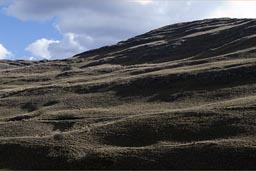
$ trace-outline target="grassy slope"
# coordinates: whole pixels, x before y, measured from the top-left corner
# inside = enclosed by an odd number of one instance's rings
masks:
[[[254,20],[227,20],[223,19],[192,22],[162,28],[111,47],[107,47],[79,55],[73,58],[61,61],[19,62],[1,61],[0,68],[0,168],[13,169],[163,169],[255,169],[256,122],[255,117],[256,103],[256,73],[255,68],[256,62],[254,45],[253,32],[249,29],[243,37],[251,37],[245,38],[229,36],[235,40],[229,40],[222,38],[217,49],[215,44],[211,46],[216,48],[209,51],[210,42],[200,46],[194,42],[202,42],[213,35],[218,35],[216,39],[229,33],[233,35],[253,25]],[[191,45],[189,47],[175,42],[183,39]],[[174,41],[179,50],[168,50]],[[174,32],[171,37],[167,30]],[[240,42],[235,45],[227,42]],[[197,50],[191,52],[192,47]],[[155,59],[154,55],[160,56]]]

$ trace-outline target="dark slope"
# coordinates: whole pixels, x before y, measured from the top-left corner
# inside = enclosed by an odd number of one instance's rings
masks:
[[[202,20],[193,22],[176,24],[163,27],[159,29],[151,31],[147,33],[127,40],[119,43],[116,45],[102,48],[76,55],[82,58],[90,57],[96,55],[93,59],[97,60],[101,63],[109,63],[127,65],[131,64],[154,63],[164,62],[190,58],[195,59],[207,58],[227,54],[229,53],[247,49],[254,47],[256,42],[255,31],[256,21],[252,19],[245,19],[241,20],[235,19],[213,19],[209,20]]]
[[[160,28],[113,45],[79,54],[71,58],[64,60],[31,62],[27,61],[0,61],[0,168],[15,169],[256,169],[256,155],[255,151],[256,141],[256,41],[256,19],[225,19],[211,19],[171,25]]]

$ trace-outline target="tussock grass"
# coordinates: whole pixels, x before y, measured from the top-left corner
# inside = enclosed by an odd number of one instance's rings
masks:
[[[0,61],[0,169],[127,169],[255,169],[256,121],[256,78],[255,37],[254,20],[240,19],[212,19],[168,26],[122,42],[112,46],[105,47],[80,54],[70,59],[50,61]]]

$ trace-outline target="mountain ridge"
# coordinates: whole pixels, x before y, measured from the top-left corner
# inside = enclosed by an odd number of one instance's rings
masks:
[[[104,52],[105,55],[111,53],[112,48],[116,51],[121,51],[117,49],[126,49],[132,48],[132,53],[139,54],[141,50],[140,47],[148,50],[151,54],[150,47],[154,48],[155,55],[163,54],[167,57],[166,61],[182,59],[183,58],[192,57],[196,55],[200,58],[200,55],[203,56],[202,52],[209,50],[217,49],[216,45],[208,45],[205,41],[207,39],[218,39],[210,42],[217,44],[222,44],[233,42],[233,41],[242,37],[246,34],[254,33],[253,29],[243,30],[239,29],[239,26],[245,27],[243,26],[247,24],[251,25],[256,22],[252,19],[231,19],[223,18],[221,19],[214,19],[200,20],[192,22],[188,22],[177,24],[167,26],[160,28],[121,42],[117,44],[112,46],[107,46],[96,50],[97,51],[101,51],[105,49],[109,50],[110,52]],[[196,44],[192,46],[197,46],[198,41],[204,41],[205,48],[196,50],[192,48],[194,47],[189,47],[190,44]],[[193,51],[196,51],[191,54],[190,53],[183,55],[178,54],[179,57],[174,56],[177,51],[183,52],[188,50]],[[144,61],[149,62],[154,62],[160,59],[152,59],[146,56]],[[77,56],[81,56],[88,55],[95,52],[95,50],[87,52],[76,55]],[[223,39],[221,36],[225,37],[225,33],[230,32],[228,36],[233,35],[228,39]],[[113,60],[107,61],[114,63],[118,57],[118,53]],[[191,27],[192,25],[191,31],[186,30],[186,32],[182,31],[187,27]],[[220,37],[214,36],[216,32],[224,32],[218,36]],[[141,63],[137,58],[132,64]],[[157,50],[157,46],[165,47],[164,48]],[[128,52],[127,59],[132,60]],[[213,23],[216,25],[211,25],[207,29],[207,25]],[[200,35],[193,36],[195,32]],[[182,44],[181,49],[177,48]],[[189,45],[183,45],[187,42]],[[233,36],[236,34],[241,36]],[[191,48],[193,49],[183,49],[186,48]],[[154,53],[149,55],[154,56]],[[209,53],[204,54],[209,56]],[[122,57],[127,54],[124,53]],[[228,24],[227,28],[224,27]],[[214,35],[209,35],[212,33]],[[145,48],[149,47],[149,49]],[[150,37],[150,39],[147,38]]]

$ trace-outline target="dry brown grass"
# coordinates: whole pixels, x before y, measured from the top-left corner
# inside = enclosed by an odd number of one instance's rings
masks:
[[[66,60],[33,62],[21,61],[0,61],[0,168],[6,169],[255,169],[256,121],[255,115],[256,107],[256,72],[255,68],[256,60],[254,51],[248,45],[242,50],[229,49],[229,52],[223,51],[218,51],[215,56],[202,57],[206,54],[193,54],[183,59],[183,54],[179,54],[179,50],[169,55],[178,55],[173,58],[166,58],[166,52],[157,51],[151,56],[153,48],[146,47],[151,44],[142,38],[153,34],[151,42],[168,41],[173,41],[169,36],[157,31],[136,38],[138,42],[131,40],[112,47],[104,48]],[[189,27],[201,29],[206,26],[205,31],[197,33],[192,30],[188,35],[194,35],[197,39],[202,38],[217,29],[208,27],[203,23],[193,26],[180,25],[176,36],[182,33],[182,29]],[[245,20],[238,26],[221,28],[224,35],[229,28],[232,33],[237,31],[237,27],[247,26],[249,21]],[[213,19],[214,27],[223,26]],[[161,44],[154,44],[154,48],[164,48]],[[199,41],[190,37],[185,41]],[[187,48],[186,55],[190,49],[185,45],[179,48]],[[141,56],[136,62],[134,55]],[[227,24],[237,21],[227,20]],[[153,59],[158,54],[160,60]],[[216,39],[220,40],[220,36],[216,35]],[[132,60],[127,62],[126,57]]]

